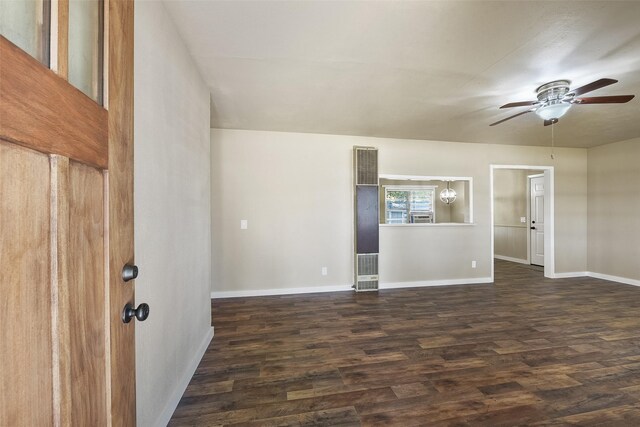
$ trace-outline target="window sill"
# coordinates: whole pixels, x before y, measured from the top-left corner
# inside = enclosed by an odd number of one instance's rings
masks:
[[[460,226],[475,226],[477,223],[423,223],[421,224],[379,224],[380,227],[439,227]]]

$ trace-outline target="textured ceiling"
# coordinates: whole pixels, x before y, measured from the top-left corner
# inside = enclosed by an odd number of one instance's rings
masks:
[[[496,107],[508,102],[535,99],[535,87],[555,79],[570,79],[574,88],[606,76],[621,81],[589,95],[637,94],[629,104],[573,106],[554,128],[556,146],[590,147],[640,136],[640,2],[533,1],[359,1],[207,1],[169,0],[165,3],[212,93],[212,127],[242,129],[304,132],[454,141],[539,145],[550,145],[551,132],[534,113],[489,128],[489,124],[523,109],[500,110]]]

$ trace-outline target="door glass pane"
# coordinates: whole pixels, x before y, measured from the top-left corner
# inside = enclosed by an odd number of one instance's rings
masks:
[[[49,67],[49,23],[50,19],[49,6],[49,0],[0,0],[0,34],[6,38],[17,46],[37,59],[45,65]]]
[[[69,53],[68,78],[69,82],[100,104],[102,104],[102,87],[103,75],[102,71],[103,57],[103,2],[99,0],[69,0],[69,41],[68,45]]]

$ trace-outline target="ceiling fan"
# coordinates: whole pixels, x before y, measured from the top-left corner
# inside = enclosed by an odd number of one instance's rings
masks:
[[[584,94],[618,82],[618,80],[603,78],[573,90],[570,90],[570,80],[558,80],[547,83],[540,86],[536,89],[537,101],[532,101],[514,102],[503,105],[499,109],[528,106],[532,108],[490,124],[491,127],[516,117],[529,113],[534,112],[544,120],[544,126],[548,126],[557,123],[559,118],[563,116],[569,109],[573,105],[592,104],[627,103],[636,95],[605,96],[578,98]]]

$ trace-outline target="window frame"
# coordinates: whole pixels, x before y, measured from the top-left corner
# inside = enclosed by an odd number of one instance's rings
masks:
[[[430,212],[433,218],[433,223],[435,223],[435,204],[436,190],[439,186],[429,185],[388,185],[384,187],[384,217],[385,221],[384,224],[398,225],[403,224],[417,224],[410,222],[411,214],[415,212]],[[411,193],[416,191],[425,191],[430,193],[431,202],[430,202],[432,209],[428,211],[411,210]],[[388,210],[386,205],[387,201],[387,193],[391,191],[400,191],[409,193],[406,209],[400,209]],[[387,211],[396,211],[403,212],[402,221],[401,223],[393,222],[388,222]],[[405,218],[407,222],[404,222]]]

